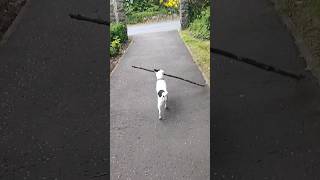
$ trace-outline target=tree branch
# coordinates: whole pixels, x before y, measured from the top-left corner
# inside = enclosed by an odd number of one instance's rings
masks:
[[[179,77],[172,75],[164,73],[164,75],[170,77],[182,80],[190,83],[193,84],[203,87],[206,85],[196,83],[192,81]],[[154,72],[154,70],[152,70],[140,67],[134,66],[131,67],[135,68],[140,69],[151,72]]]

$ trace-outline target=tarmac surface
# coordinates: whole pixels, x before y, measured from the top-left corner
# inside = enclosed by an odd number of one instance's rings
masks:
[[[211,143],[213,147],[211,151],[212,161],[212,176],[216,179],[235,179],[254,180],[258,179],[291,180],[311,180],[320,179],[320,89],[316,81],[309,72],[305,71],[305,64],[298,51],[291,36],[274,9],[273,5],[266,0],[257,1],[253,0],[226,0],[214,2],[213,10],[213,47],[221,49],[268,64],[297,73],[303,73],[308,77],[304,80],[298,81],[270,72],[264,71],[248,65],[240,63],[218,55],[211,55],[212,68],[212,78],[211,113],[213,129]]]
[[[107,26],[69,19],[69,13],[79,13],[92,17],[106,19],[106,2],[102,0],[95,1],[57,0],[53,1],[45,0],[29,0],[18,17],[8,39],[0,46],[0,167],[0,179],[58,179],[88,179],[92,176],[109,171],[109,155],[108,144],[109,134],[107,121],[109,112],[107,99],[108,95],[107,53]],[[97,179],[105,179],[106,177],[94,178]]]
[[[178,20],[167,20],[169,21],[160,22],[145,24],[129,25],[127,26],[128,30],[127,32],[129,36],[141,34],[157,32],[167,31],[180,30],[180,21]]]
[[[106,11],[105,1],[68,1],[29,0],[8,40],[0,48],[0,179],[88,179],[92,176],[107,173],[110,165],[112,179],[203,179],[209,179],[209,174],[216,179],[242,179],[309,180],[320,179],[320,88],[309,72],[305,72],[305,63],[300,56],[292,38],[275,11],[273,6],[266,0],[233,0],[215,1],[213,10],[214,30],[213,46],[297,73],[303,72],[308,78],[302,81],[298,81],[236,62],[217,55],[212,56],[212,90],[211,101],[208,87],[203,88],[167,77],[169,96],[169,109],[165,114],[163,122],[157,119],[155,83],[155,74],[131,68],[131,64],[152,69],[162,67],[167,73],[183,77],[201,83],[205,82],[176,31],[133,34],[133,42],[113,73],[110,82],[110,124],[110,160],[108,143],[109,138],[108,123],[108,84],[106,42],[106,27],[99,25],[70,19],[68,13],[80,13],[84,15],[104,19]],[[213,147],[209,155],[209,125],[213,126],[211,143]],[[209,172],[209,156],[213,158],[211,163],[212,173]],[[210,121],[209,111],[210,103],[212,108]],[[94,179],[106,179],[105,175]]]
[[[168,88],[168,104],[169,110],[165,111],[163,120],[158,120],[156,84],[156,77],[154,73],[132,68],[132,65],[138,66],[150,69],[159,68],[163,69],[166,73],[174,75],[200,83],[205,84],[203,77],[197,66],[195,65],[189,52],[180,38],[177,31],[160,32],[141,34],[132,36],[133,40],[126,53],[122,58],[112,74],[110,81],[110,123],[111,179],[130,179],[134,180],[151,179],[167,180],[170,179],[192,179],[205,180],[209,179],[210,159],[210,90],[208,86],[201,87],[173,78],[165,77]]]

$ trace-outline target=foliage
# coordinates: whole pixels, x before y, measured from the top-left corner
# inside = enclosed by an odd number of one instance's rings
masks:
[[[210,7],[208,6],[205,10],[204,9],[198,17],[190,24],[189,28],[193,36],[200,39],[210,39]]]
[[[128,38],[127,33],[127,28],[125,24],[123,23],[111,23],[110,33],[111,37],[111,41],[115,40],[116,38],[116,37],[120,39],[120,43],[121,43],[125,42]]]
[[[113,57],[118,54],[119,51],[121,47],[120,39],[119,39],[117,35],[114,40],[111,42],[110,47],[110,56]]]
[[[171,12],[177,13],[179,9],[179,0],[160,0],[160,4],[161,4],[169,9],[170,13]]]
[[[179,0],[175,0],[165,1],[165,4],[162,4],[163,0],[134,0],[133,3],[130,3],[130,0],[126,0],[125,3],[125,10],[127,17],[127,23],[130,24],[142,23],[151,18],[155,16],[162,15],[168,15],[179,12],[177,8],[179,4]]]
[[[128,40],[127,31],[126,25],[122,23],[111,23],[110,32],[110,42],[111,40],[110,49],[110,56],[113,57],[118,54],[121,48],[121,45]]]
[[[194,21],[203,10],[207,8],[205,7],[210,7],[210,0],[188,0],[189,4],[188,13],[189,17],[189,21],[188,24],[189,24]]]
[[[128,24],[132,24],[141,23],[154,16],[161,14],[161,12],[157,11],[153,12],[151,11],[142,11],[144,12],[139,12],[133,13],[129,16],[127,16],[127,20]]]
[[[125,4],[125,8],[126,12],[130,14],[132,12],[140,12],[145,11],[149,8],[151,8],[153,4],[154,4],[152,0],[134,0],[132,4],[130,1],[131,0],[127,0],[123,3]]]
[[[167,7],[176,8],[178,8],[179,4],[179,0],[160,0],[160,3]]]

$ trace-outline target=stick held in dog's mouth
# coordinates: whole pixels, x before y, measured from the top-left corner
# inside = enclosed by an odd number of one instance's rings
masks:
[[[164,73],[164,75],[170,77],[182,80],[190,83],[193,84],[203,87],[205,86],[204,84],[200,84],[186,79],[176,76]],[[152,70],[140,67],[134,66],[131,67],[135,68],[140,69],[151,72],[159,71],[159,69],[156,69]]]

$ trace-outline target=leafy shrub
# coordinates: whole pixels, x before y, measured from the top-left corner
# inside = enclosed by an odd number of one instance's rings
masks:
[[[127,18],[128,24],[132,24],[141,23],[154,16],[161,14],[159,11],[154,12],[150,11],[144,11],[142,12],[133,13],[129,16],[127,16]]]
[[[130,0],[126,0],[124,4],[125,5],[125,9],[127,13],[130,12],[140,12],[145,11],[152,6],[153,3],[154,5],[153,1],[149,0],[134,0],[133,3],[130,3]]]
[[[127,28],[125,24],[123,23],[111,23],[110,33],[111,37],[110,40],[112,41],[116,39],[117,38],[121,39],[120,40],[120,43],[122,43],[128,40],[127,32]]]
[[[188,5],[189,9],[188,10],[189,20],[188,24],[189,24],[195,20],[195,19],[199,17],[198,16],[206,7],[210,6],[210,0],[188,0],[189,6]]]
[[[120,39],[116,36],[114,40],[111,42],[110,47],[110,56],[113,57],[118,54],[121,47]]]
[[[160,10],[161,8],[160,6],[154,4],[150,4],[152,5],[144,11],[152,12],[156,12]],[[162,8],[162,9],[163,9],[164,8]]]
[[[178,11],[178,4],[179,0],[169,0],[165,1],[161,0],[147,0],[133,1],[133,3],[130,3],[130,0],[126,0],[125,3],[125,10],[127,17],[127,23],[130,24],[142,23],[154,16],[161,15],[168,15],[179,12]],[[173,4],[171,3],[174,2]]]
[[[177,13],[179,9],[179,4],[180,4],[179,0],[160,0],[160,4],[161,4],[168,8],[169,12],[172,13]]]
[[[210,39],[210,7],[207,7],[206,9],[202,11],[200,15],[191,23],[189,28],[193,36],[200,39]]]
[[[179,0],[160,0],[160,3],[167,7],[178,8],[179,4]]]
[[[110,32],[110,42],[111,40],[110,49],[110,56],[113,57],[119,53],[121,46],[121,44],[127,41],[128,40],[127,31],[126,25],[122,23],[111,23]]]

